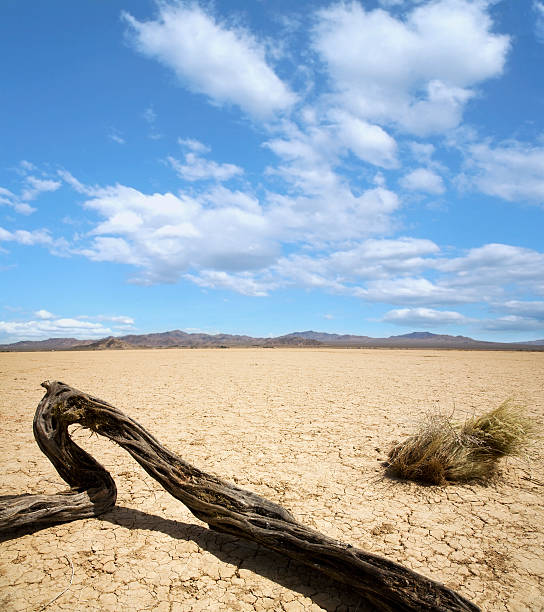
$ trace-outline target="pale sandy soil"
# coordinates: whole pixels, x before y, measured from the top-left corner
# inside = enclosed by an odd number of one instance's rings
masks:
[[[158,350],[152,351],[0,354],[0,430],[1,494],[60,491],[65,486],[32,439],[32,417],[44,390],[38,384],[45,379],[58,379],[104,399],[134,417],[166,445],[188,461],[283,504],[303,522],[345,542],[388,557],[444,583],[477,602],[485,610],[544,610],[544,455],[540,443],[529,460],[510,460],[504,465],[502,481],[490,486],[426,487],[384,479],[382,461],[390,444],[411,432],[414,422],[430,411],[455,412],[459,418],[493,408],[509,396],[524,402],[542,428],[544,419],[544,353],[399,350],[231,349],[227,350]],[[119,485],[117,508],[103,517],[54,526],[0,542],[0,610],[38,610],[69,585],[73,562],[73,585],[47,610],[286,610],[366,610],[357,595],[309,570],[254,545],[212,532],[158,486],[124,451],[105,440],[80,431],[74,437],[107,467]]]

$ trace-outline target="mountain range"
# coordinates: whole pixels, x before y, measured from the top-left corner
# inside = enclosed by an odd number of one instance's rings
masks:
[[[189,333],[178,330],[164,332],[114,337],[110,336],[96,341],[71,338],[53,338],[37,341],[26,340],[0,346],[0,350],[13,352],[22,351],[95,350],[120,350],[144,348],[205,347],[227,348],[232,347],[279,347],[283,346],[316,347],[320,346],[386,348],[443,348],[505,350],[544,350],[544,339],[517,343],[501,343],[475,340],[469,337],[438,334],[427,332],[415,332],[383,338],[346,334],[335,334],[312,331],[294,332],[289,334],[271,338],[261,338],[244,335]]]

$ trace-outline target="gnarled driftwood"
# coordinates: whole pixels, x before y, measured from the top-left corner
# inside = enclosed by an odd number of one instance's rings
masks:
[[[314,568],[356,589],[378,610],[475,611],[479,608],[452,590],[387,559],[336,541],[299,523],[286,509],[256,494],[237,487],[192,466],[164,447],[139,424],[109,404],[62,383],[45,381],[42,385],[47,390],[37,409],[34,420],[34,434],[40,448],[52,462],[59,474],[72,487],[68,491],[54,495],[32,495],[10,496],[0,499],[0,532],[29,524],[62,522],[99,515],[114,506],[116,498],[115,483],[107,471],[95,460],[72,441],[67,426],[77,423],[112,440],[128,451],[137,462],[172,495],[186,505],[194,515],[216,530],[251,540]]]

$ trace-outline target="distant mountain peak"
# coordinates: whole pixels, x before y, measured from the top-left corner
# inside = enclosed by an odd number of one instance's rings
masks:
[[[439,335],[430,332],[424,331],[419,332],[413,332],[405,334],[393,336],[390,336],[390,338],[425,339],[432,338],[439,336]]]

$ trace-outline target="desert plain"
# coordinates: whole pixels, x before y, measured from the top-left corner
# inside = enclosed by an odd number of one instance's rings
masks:
[[[489,410],[509,397],[524,404],[541,431],[544,427],[544,352],[293,348],[285,349],[183,349],[0,354],[0,494],[59,492],[66,486],[33,440],[32,415],[44,392],[42,380],[60,380],[111,403],[141,423],[166,446],[194,465],[284,505],[302,522],[334,538],[401,563],[456,590],[487,611],[544,610],[544,455],[542,441],[538,439],[523,457],[503,459],[500,478],[488,485],[470,484],[430,487],[386,478],[383,465],[390,445],[413,432],[417,423],[431,413],[443,412],[459,420]],[[123,450],[106,440],[79,428],[72,437],[110,471],[119,488],[116,508],[101,517],[46,527],[36,531],[15,531],[0,541],[0,609],[8,611],[68,610],[193,611],[199,610],[364,611],[369,609],[358,594],[306,567],[256,545],[211,531],[158,485]]]

